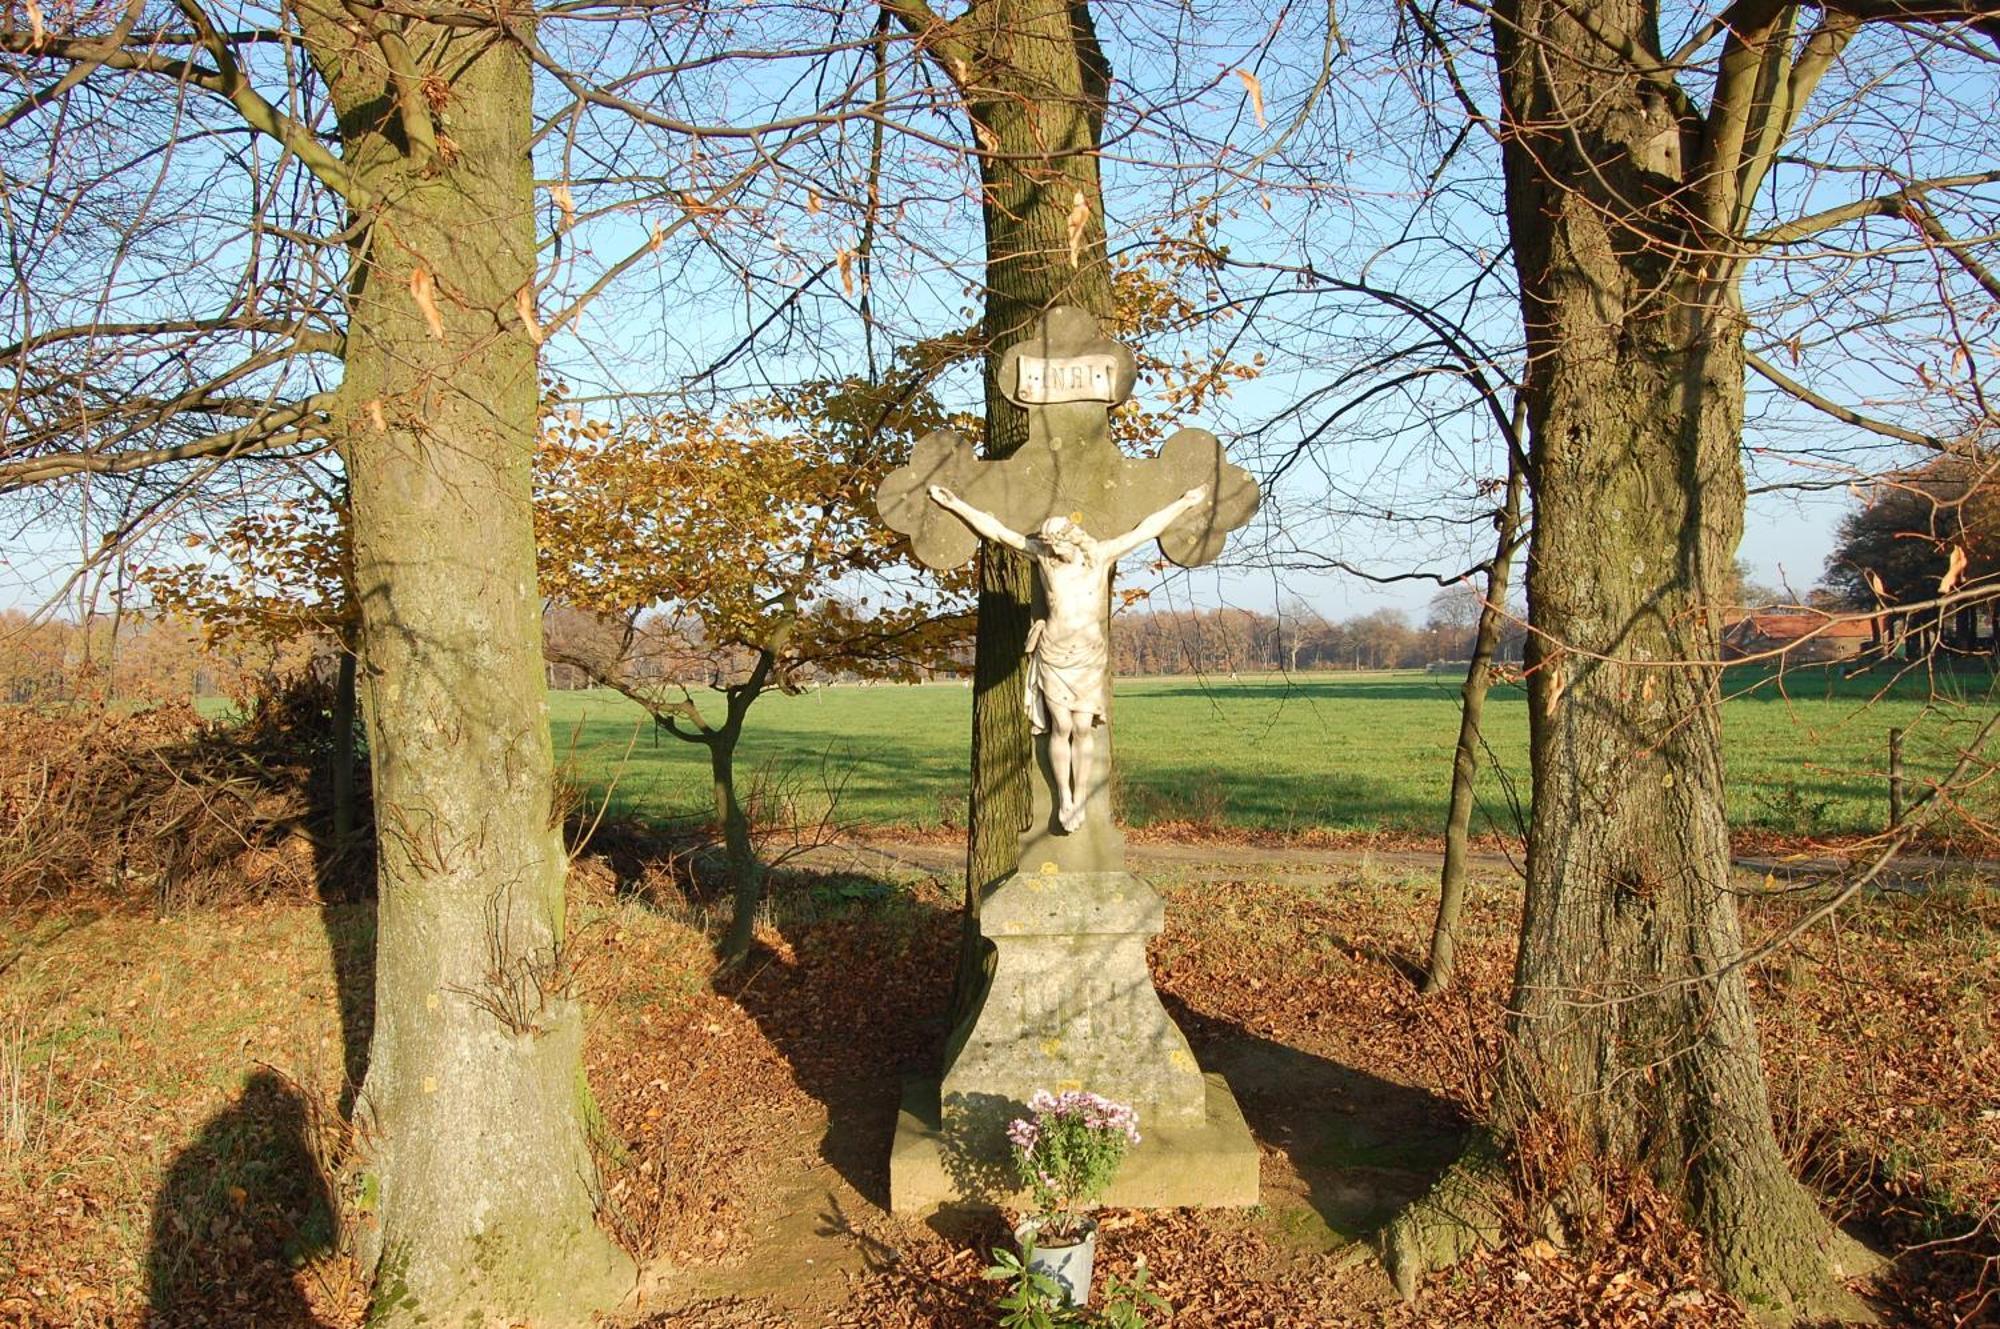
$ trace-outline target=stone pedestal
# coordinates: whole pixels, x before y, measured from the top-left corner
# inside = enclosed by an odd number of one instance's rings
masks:
[[[1138,1108],[1143,1141],[1129,1157],[1104,1202],[1128,1207],[1241,1206],[1257,1204],[1258,1151],[1222,1077],[1205,1076],[1151,984],[1145,943],[1163,927],[1163,903],[1144,881],[1121,870],[1075,871],[1051,857],[994,887],[981,906],[981,930],[994,949],[992,978],[979,1008],[949,1046],[943,1082],[909,1085],[891,1159],[891,1204],[896,1213],[918,1212],[947,1203],[999,1204],[1017,1199],[1005,1129],[1036,1090],[1084,1089]],[[1086,836],[1057,839],[1069,860],[1087,852]]]
[[[981,903],[982,932],[995,949],[992,979],[980,1008],[948,1052],[940,1099],[947,1124],[956,1116],[1002,1112],[1005,1121],[1020,1114],[1033,1091],[1085,1089],[1137,1108],[1143,1130],[1155,1124],[1196,1122],[1205,1112],[1202,1075],[1182,1033],[1168,1016],[1150,980],[1145,944],[1164,927],[1163,902],[1143,880],[1123,871],[1079,872],[1044,870],[1012,875]]]
[[[1101,1202],[1119,1208],[1250,1207],[1259,1203],[1259,1151],[1231,1093],[1220,1074],[1202,1075],[1205,1111],[1194,1123],[1142,1125],[1142,1143],[1131,1150]],[[952,1205],[1028,1207],[1028,1195],[1016,1187],[1007,1154],[983,1154],[967,1147],[963,1136],[946,1132],[941,1121],[938,1081],[915,1079],[906,1084],[890,1161],[890,1208],[897,1215],[919,1215]]]

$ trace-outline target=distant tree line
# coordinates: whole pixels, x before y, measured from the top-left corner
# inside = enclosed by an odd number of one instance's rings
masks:
[[[1111,640],[1115,672],[1125,676],[1251,672],[1292,672],[1410,668],[1469,657],[1478,604],[1477,593],[1465,592],[1471,613],[1460,612],[1463,600],[1449,591],[1419,624],[1398,608],[1382,608],[1342,621],[1305,611],[1272,614],[1236,609],[1143,611],[1114,616]],[[1523,634],[1517,626],[1505,634],[1501,658],[1518,661]]]
[[[254,679],[298,668],[312,658],[318,644],[306,638],[276,646],[237,642],[220,643],[206,636],[200,627],[179,618],[141,611],[94,615],[87,626],[62,619],[34,618],[16,609],[0,610],[0,704],[35,705],[94,700],[155,702],[241,695]]]
[[[1329,619],[1302,606],[1274,614],[1240,609],[1132,610],[1113,615],[1111,641],[1114,671],[1120,676],[1334,671],[1415,668],[1469,657],[1479,603],[1478,593],[1454,587],[1435,598],[1421,623],[1396,608],[1383,608],[1345,620]],[[706,643],[700,619],[661,613],[641,620],[626,651],[627,669],[636,678],[707,688],[740,675],[753,653],[740,645]],[[548,685],[562,691],[595,686],[588,670],[564,661],[605,649],[597,644],[620,630],[592,615],[567,606],[552,606],[543,619],[549,646]],[[968,643],[941,655],[923,672],[934,678],[962,675],[972,668]],[[804,667],[791,671],[794,685],[846,681],[851,675],[837,667]],[[1499,659],[1518,662],[1525,632],[1513,621],[1503,633]]]

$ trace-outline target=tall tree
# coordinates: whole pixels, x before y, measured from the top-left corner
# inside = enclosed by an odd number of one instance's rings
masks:
[[[64,108],[97,112],[67,145],[104,175],[52,170],[33,178],[40,199],[72,199],[122,232],[154,316],[127,323],[97,318],[33,333],[6,350],[23,422],[0,474],[2,488],[337,443],[351,491],[353,572],[379,830],[376,1001],[369,1069],[358,1102],[360,1248],[375,1277],[374,1320],[386,1325],[486,1317],[561,1322],[617,1300],[631,1284],[631,1265],[593,1221],[597,1200],[581,1076],[581,1011],[568,986],[563,935],[564,851],[551,815],[553,762],[541,687],[529,482],[537,403],[536,342],[519,310],[536,281],[530,61],[516,29],[489,15],[426,22],[371,5],[289,7],[244,30],[185,0],[168,10],[79,11],[65,32],[9,29],[0,42],[39,73],[7,116],[10,128]],[[195,267],[180,290],[144,236],[178,222],[194,248],[203,212],[169,213],[174,198],[206,194],[213,211],[242,203],[243,279]],[[162,165],[155,189],[138,199],[106,161],[130,144]],[[174,115],[122,121],[114,107],[149,96],[117,81],[147,79],[180,99]],[[249,178],[196,179],[208,136],[253,147],[225,160]],[[132,299],[115,256],[100,273],[72,251],[78,282],[102,281],[101,302]],[[123,381],[143,385],[94,422],[85,399]],[[308,356],[338,356],[339,388],[297,392],[329,371]],[[178,314],[209,289],[219,284],[221,313]],[[61,309],[71,273],[52,273],[46,301]]]
[[[592,1221],[598,1199],[581,1076],[582,1013],[569,979],[564,910],[565,851],[552,807],[554,764],[544,705],[530,482],[538,410],[537,339],[520,310],[536,288],[531,60],[500,21],[443,24],[333,7],[301,11],[299,29],[333,103],[342,153],[321,168],[352,210],[343,383],[331,414],[351,486],[355,599],[360,612],[365,703],[378,821],[377,1011],[366,1079],[357,1103],[370,1208],[362,1251],[375,1272],[374,1318],[391,1325],[484,1315],[562,1323],[616,1300],[631,1286],[631,1265]]]
[[[914,37],[955,88],[969,120],[979,166],[981,211],[986,243],[982,337],[986,359],[986,456],[1005,458],[1026,442],[1026,415],[1003,397],[996,377],[1001,358],[1047,308],[1064,303],[1108,318],[1114,313],[1098,155],[1111,75],[1086,0],[976,0],[963,14],[947,21],[922,0],[883,0],[883,5]],[[976,915],[980,893],[1015,869],[1017,837],[1030,819],[1032,742],[1023,707],[1024,648],[1030,621],[1033,568],[1024,556],[987,544],[980,559],[973,711],[966,920],[957,1009],[968,1009],[983,969]]]
[[[529,11],[412,13],[373,3],[274,5],[223,18],[193,0],[150,6],[74,6],[0,33],[11,102],[0,116],[0,150],[35,239],[10,248],[6,301],[20,335],[0,352],[8,373],[0,493],[53,493],[74,477],[131,477],[133,496],[106,542],[126,539],[226,460],[338,446],[351,499],[353,579],[379,835],[375,1029],[355,1133],[359,1248],[374,1278],[374,1322],[579,1322],[632,1287],[632,1265],[594,1221],[598,1196],[563,910],[567,859],[552,812],[553,761],[543,696],[529,477],[537,420],[538,286],[533,68],[548,63]],[[683,223],[660,221],[640,258]],[[565,70],[579,112],[590,89]]]
[[[1653,0],[1505,0],[1491,11],[1508,221],[1529,354],[1525,381],[1534,519],[1527,584],[1535,635],[1528,663],[1533,794],[1524,918],[1495,1120],[1505,1141],[1568,1140],[1556,1197],[1570,1214],[1588,1209],[1606,1173],[1639,1168],[1683,1202],[1724,1285],[1769,1312],[1802,1317],[1845,1307],[1836,1276],[1853,1270],[1857,1248],[1837,1233],[1787,1168],[1773,1132],[1728,868],[1718,706],[1718,615],[1742,527],[1746,266],[1761,253],[1871,217],[1921,211],[1929,198],[1994,178],[1991,173],[1905,181],[1889,193],[1774,222],[1758,217],[1759,199],[1816,86],[1868,24],[1973,26],[1994,37],[2000,24],[1975,7],[1834,1],[1815,7],[1741,0],[1693,26],[1678,51],[1665,48]],[[1461,1172],[1398,1224],[1392,1249],[1405,1285],[1438,1254],[1437,1211],[1464,1207]],[[1717,46],[1704,102],[1688,89],[1701,52]]]
[[[839,136],[849,118],[891,113],[827,62],[869,52],[758,6],[707,26],[696,5],[675,10],[680,60],[637,60],[652,10],[413,9],[366,0],[245,0],[226,15],[192,0],[43,7],[0,33],[9,103],[0,111],[0,156],[31,237],[6,249],[0,303],[18,338],[0,349],[0,494],[45,509],[114,476],[127,496],[101,544],[115,547],[240,458],[339,449],[351,504],[353,576],[380,846],[374,1046],[357,1116],[360,1246],[374,1276],[376,1322],[578,1322],[631,1286],[631,1265],[593,1221],[598,1195],[564,913],[565,852],[554,824],[530,498],[542,342],[575,333],[586,307],[637,269],[680,281],[667,246],[729,256],[717,233],[794,190],[774,165],[803,143]],[[706,126],[685,109],[727,83],[731,106],[764,105],[767,122]],[[744,81],[728,55],[761,42],[759,68],[797,57],[814,77]],[[537,192],[535,153],[554,179]],[[542,239],[561,261],[538,264]]]

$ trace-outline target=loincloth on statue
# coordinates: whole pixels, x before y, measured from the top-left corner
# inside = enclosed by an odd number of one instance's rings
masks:
[[[1102,639],[1052,637],[1046,630],[1047,620],[1037,620],[1031,629],[1026,647],[1028,659],[1023,704],[1035,734],[1047,731],[1051,711],[1087,712],[1094,726],[1108,722],[1109,671],[1108,644]]]

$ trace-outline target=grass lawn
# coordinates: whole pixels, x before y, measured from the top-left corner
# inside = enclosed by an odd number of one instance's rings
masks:
[[[1458,679],[1403,671],[1359,674],[1119,680],[1115,718],[1125,819],[1136,826],[1172,821],[1284,831],[1437,830],[1456,735]],[[1906,771],[1914,786],[1949,769],[1995,686],[1990,672],[1844,679],[1824,669],[1803,669],[1783,675],[1731,671],[1725,713],[1731,823],[1739,829],[1811,836],[1879,831],[1886,815],[1886,732],[1906,728]],[[963,824],[971,690],[956,682],[918,686],[838,686],[795,696],[767,695],[751,711],[738,760],[739,780],[762,773],[809,807],[837,786],[841,819],[912,825]],[[639,708],[607,691],[552,692],[550,701],[557,754],[594,802],[609,794],[613,812],[658,817],[700,813],[707,798],[705,753],[653,729]],[[1481,825],[1511,825],[1508,787],[1525,803],[1527,791],[1527,710],[1522,689],[1497,687],[1487,703],[1489,758],[1480,777]]]

